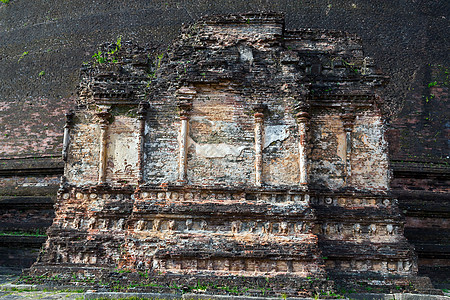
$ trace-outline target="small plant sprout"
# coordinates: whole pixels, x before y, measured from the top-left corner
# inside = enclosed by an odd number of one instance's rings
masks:
[[[435,82],[430,82],[428,85],[429,88],[432,87],[436,86],[438,84],[437,81],[433,81]]]
[[[103,56],[101,51],[99,51],[92,56],[96,61],[97,63],[101,64],[105,62],[106,60],[104,56]]]
[[[24,51],[19,58],[18,61],[19,62],[27,55],[30,53],[28,51]]]
[[[164,55],[164,53],[162,53],[158,55],[157,58],[156,68],[159,69],[161,65],[161,61]]]
[[[11,1],[9,0],[0,0],[2,3],[7,4]]]
[[[45,71],[40,71],[38,75],[40,77],[44,76],[45,75]]]

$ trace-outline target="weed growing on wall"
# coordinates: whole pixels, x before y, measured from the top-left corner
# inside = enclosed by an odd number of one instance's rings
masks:
[[[152,80],[156,78],[156,74],[157,70],[161,67],[161,63],[164,56],[164,53],[159,53],[154,59],[153,66],[152,70],[147,76],[149,79],[147,83],[147,87],[149,87],[152,81]],[[148,57],[150,59],[151,59],[149,55]]]
[[[101,64],[109,62],[113,63],[117,63],[118,61],[114,54],[121,49],[122,44],[121,43],[121,37],[119,37],[115,43],[116,45],[114,49],[107,52],[103,52],[99,50],[99,51],[92,56],[93,59],[94,57],[95,63]]]

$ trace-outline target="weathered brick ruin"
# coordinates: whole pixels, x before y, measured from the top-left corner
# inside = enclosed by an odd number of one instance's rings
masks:
[[[404,220],[389,189],[390,174],[384,123],[377,90],[387,82],[387,77],[377,71],[372,60],[364,55],[360,38],[340,31],[304,30],[286,31],[282,16],[275,14],[247,14],[206,18],[192,26],[184,28],[182,34],[165,53],[160,54],[125,43],[110,46],[102,64],[100,60],[84,68],[75,110],[67,115],[64,140],[65,176],[58,194],[55,217],[45,248],[30,273],[37,275],[80,276],[114,270],[152,271],[153,278],[177,279],[182,284],[191,280],[208,279],[245,286],[244,282],[269,278],[271,291],[298,294],[303,290],[311,291],[314,284],[324,290],[333,290],[333,279],[380,287],[409,286],[423,290],[429,288],[427,279],[417,277],[417,260],[413,249],[403,236]]]

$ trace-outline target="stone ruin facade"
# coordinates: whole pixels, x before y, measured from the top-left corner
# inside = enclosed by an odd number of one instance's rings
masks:
[[[428,287],[426,279],[417,277],[417,260],[412,247],[403,236],[404,220],[389,190],[390,175],[383,119],[377,91],[388,79],[376,69],[372,60],[364,55],[360,38],[349,33],[308,29],[286,31],[282,16],[275,14],[246,14],[240,15],[209,17],[183,30],[179,38],[163,54],[127,43],[112,45],[104,60],[83,67],[76,110],[67,114],[64,138],[65,175],[58,196],[55,219],[48,232],[48,239],[38,261],[31,269],[33,275],[71,274],[77,276],[115,270],[135,272],[150,271],[154,280],[192,280],[209,279],[236,284],[269,277],[272,291],[298,295],[308,281],[331,291],[335,280],[385,286],[422,284],[422,289]]]

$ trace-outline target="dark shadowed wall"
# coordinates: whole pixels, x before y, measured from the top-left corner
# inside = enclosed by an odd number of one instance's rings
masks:
[[[358,34],[364,41],[367,56],[373,56],[380,68],[391,76],[391,82],[384,96],[388,113],[392,117],[392,154],[394,158],[438,160],[448,157],[448,101],[448,90],[450,2],[445,0],[361,1],[324,1],[284,1],[278,0],[264,1],[81,1],[12,0],[7,4],[0,3],[0,100],[2,113],[0,118],[0,153],[1,157],[40,153],[52,154],[59,152],[61,131],[62,111],[71,105],[74,90],[78,80],[78,70],[83,61],[89,60],[101,43],[115,40],[118,36],[141,43],[168,45],[177,34],[182,23],[189,23],[207,14],[220,14],[264,10],[286,13],[286,27],[291,29],[308,27],[342,30]],[[434,81],[437,85],[429,86]]]

